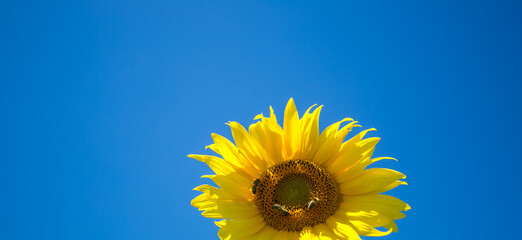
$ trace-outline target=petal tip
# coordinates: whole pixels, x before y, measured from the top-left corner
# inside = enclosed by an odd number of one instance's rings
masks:
[[[411,206],[408,204],[407,203],[404,209],[404,211],[406,211],[411,210]]]

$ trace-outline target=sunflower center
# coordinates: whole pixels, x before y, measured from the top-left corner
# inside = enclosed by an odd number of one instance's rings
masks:
[[[292,231],[299,231],[306,226],[313,226],[320,223],[324,223],[328,217],[334,214],[338,207],[342,196],[339,191],[338,185],[330,174],[313,162],[304,160],[292,160],[281,163],[270,168],[258,179],[254,182],[253,191],[255,195],[255,203],[266,223],[277,230]]]
[[[283,178],[276,184],[275,189],[275,197],[276,201],[286,206],[296,206],[305,205],[311,200],[311,196],[313,188],[313,184],[307,176],[303,174],[293,174]]]

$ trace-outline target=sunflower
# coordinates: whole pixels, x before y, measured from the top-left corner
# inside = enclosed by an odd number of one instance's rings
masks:
[[[364,130],[347,141],[343,141],[353,127],[360,127],[354,119],[346,118],[329,126],[323,132],[319,133],[319,116],[322,106],[313,109],[316,105],[311,106],[300,119],[293,99],[289,99],[284,114],[283,128],[279,125],[271,107],[269,117],[265,117],[261,114],[253,118],[259,121],[249,126],[248,131],[237,122],[229,122],[235,144],[219,134],[212,134],[214,144],[207,146],[221,157],[209,155],[188,155],[207,164],[216,174],[203,176],[212,180],[218,187],[202,185],[193,189],[203,193],[191,201],[192,205],[200,210],[205,217],[223,220],[215,222],[219,227],[218,236],[223,239],[360,239],[360,236],[383,236],[398,231],[394,220],[404,218],[405,214],[400,211],[410,210],[409,205],[392,196],[380,194],[401,185],[406,185],[404,174],[390,169],[378,168],[367,168],[370,164],[383,159],[396,159],[388,157],[371,158],[379,137],[364,138],[365,134],[376,129]]]

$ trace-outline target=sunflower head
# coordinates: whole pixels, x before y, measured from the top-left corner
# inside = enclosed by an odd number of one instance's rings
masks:
[[[214,143],[207,147],[220,156],[206,155],[188,155],[193,158],[206,163],[214,171],[214,175],[207,175],[218,187],[203,185],[196,187],[202,194],[193,199],[191,204],[202,212],[203,216],[222,220],[216,223],[220,228],[218,235],[221,239],[337,239],[341,238],[360,239],[359,235],[368,236],[383,236],[398,230],[394,220],[406,217],[402,212],[410,209],[409,205],[398,199],[381,193],[406,183],[404,174],[390,169],[378,168],[367,168],[370,164],[383,159],[394,159],[389,157],[371,158],[379,137],[364,138],[367,132],[375,129],[365,130],[345,141],[347,134],[355,127],[360,127],[355,120],[346,118],[329,126],[320,133],[319,128],[319,116],[322,106],[316,108],[310,107],[300,119],[293,100],[289,99],[284,113],[283,128],[279,125],[272,107],[268,118],[261,114],[255,117],[256,123],[250,125],[248,130],[238,123],[229,122],[235,144],[220,135],[212,134]],[[378,227],[384,227],[387,231],[379,231]]]

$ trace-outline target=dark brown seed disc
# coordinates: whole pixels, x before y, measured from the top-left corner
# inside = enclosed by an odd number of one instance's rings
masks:
[[[313,226],[320,223],[324,223],[329,216],[333,215],[338,208],[342,198],[337,183],[332,176],[316,164],[310,161],[302,160],[292,160],[281,163],[270,168],[260,177],[256,186],[255,203],[266,223],[277,230],[292,231],[301,231],[304,226]]]

